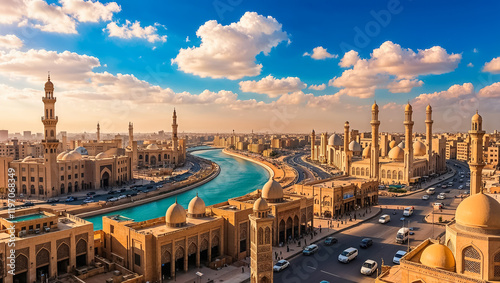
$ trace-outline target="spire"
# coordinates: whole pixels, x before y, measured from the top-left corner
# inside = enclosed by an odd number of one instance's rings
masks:
[[[50,81],[50,71],[48,71],[48,81]]]

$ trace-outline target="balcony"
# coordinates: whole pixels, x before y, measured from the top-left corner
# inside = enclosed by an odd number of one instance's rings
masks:
[[[45,118],[45,116],[41,116],[41,120],[42,122],[47,121],[53,121],[58,122],[58,116],[55,116],[55,118]]]

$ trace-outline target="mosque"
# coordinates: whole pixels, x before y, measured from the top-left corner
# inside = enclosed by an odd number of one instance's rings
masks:
[[[372,107],[371,134],[371,142],[364,148],[351,135],[349,121],[344,124],[344,140],[337,134],[333,134],[327,140],[327,133],[322,134],[319,147],[315,145],[316,136],[314,130],[311,135],[311,159],[337,167],[348,175],[368,179],[375,179],[382,183],[391,184],[409,184],[417,182],[420,177],[446,172],[446,140],[442,138],[433,139],[432,127],[433,123],[432,116],[432,109],[429,104],[426,109],[426,141],[414,140],[413,133],[412,106],[408,103],[405,107],[404,125],[405,129],[404,141],[398,144],[395,140],[389,141],[387,134],[378,135],[380,123],[378,119],[379,107],[375,102]]]
[[[164,217],[138,222],[119,215],[103,216],[103,229],[96,232],[99,236],[94,245],[97,249],[97,253],[111,262],[115,262],[134,272],[143,275],[145,281],[154,282],[175,277],[176,273],[181,272],[204,265],[216,268],[251,256],[252,282],[272,282],[272,247],[289,238],[297,237],[308,230],[313,224],[313,199],[300,195],[284,193],[280,184],[271,179],[261,189],[240,197],[230,199],[225,202],[206,207],[204,202],[198,195],[190,201],[187,211],[177,201],[168,208]]]
[[[471,174],[471,196],[463,200],[457,208],[454,220],[446,226],[446,232],[444,241],[429,239],[423,242],[402,258],[400,266],[383,266],[381,275],[377,278],[375,282],[404,282],[421,283],[444,282],[448,283],[457,282],[500,282],[500,204],[495,198],[483,193],[482,170],[485,165],[482,146],[485,132],[482,128],[482,118],[477,112],[472,118],[471,129],[469,133],[471,137],[471,159],[469,163]]]

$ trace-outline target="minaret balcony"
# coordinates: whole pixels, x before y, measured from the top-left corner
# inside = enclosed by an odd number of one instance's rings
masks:
[[[57,123],[58,119],[58,116],[56,116],[52,118],[45,118],[45,116],[41,116],[41,120],[42,122],[47,121],[56,121]]]
[[[56,98],[54,97],[42,97],[42,101],[45,103],[46,102],[51,102],[55,103],[56,102]]]

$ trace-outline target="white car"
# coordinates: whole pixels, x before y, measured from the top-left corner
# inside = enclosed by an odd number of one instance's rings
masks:
[[[393,258],[393,263],[398,264],[400,264],[400,260],[407,252],[403,250],[399,250],[395,255]]]
[[[92,199],[88,198],[88,199],[83,200],[83,203],[91,203],[96,202]]]
[[[126,198],[126,195],[121,195],[117,198],[118,200]]]
[[[378,266],[377,262],[376,262],[373,260],[367,259],[363,264],[360,271],[361,273],[362,274],[367,275],[371,275],[377,270]]]
[[[464,189],[464,187],[465,186],[461,185],[457,188],[460,190]]]
[[[429,200],[430,196],[428,195],[423,195],[422,198],[422,200]]]
[[[115,197],[108,200],[110,202],[114,202],[118,200],[119,199]]]
[[[358,250],[355,248],[352,247],[345,250],[338,256],[338,260],[341,262],[346,263],[348,263],[353,260],[358,256]]]
[[[444,200],[446,197],[446,195],[442,193],[438,195],[437,198],[437,199]]]
[[[289,267],[290,264],[289,263],[287,260],[279,260],[274,266],[272,271],[279,272]]]

